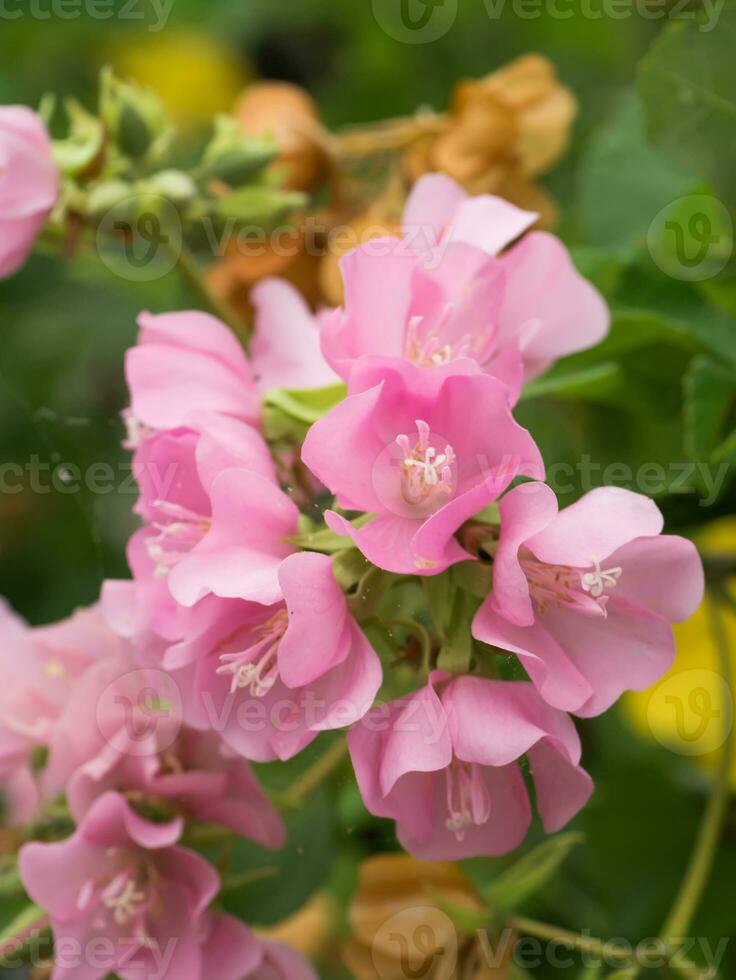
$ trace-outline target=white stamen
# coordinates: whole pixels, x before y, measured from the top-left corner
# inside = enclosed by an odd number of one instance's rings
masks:
[[[617,584],[623,572],[622,568],[618,567],[602,570],[598,560],[594,558],[594,571],[581,574],[581,583],[583,590],[597,599],[601,598],[606,588],[614,588]]]

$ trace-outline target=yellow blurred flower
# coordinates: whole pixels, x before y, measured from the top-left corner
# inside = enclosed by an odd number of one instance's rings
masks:
[[[652,737],[673,752],[690,757],[710,770],[718,764],[724,742],[734,722],[734,703],[733,692],[724,676],[712,627],[712,599],[708,599],[688,622],[675,627],[676,659],[671,671],[654,687],[644,692],[627,694],[623,700],[623,710],[637,731],[646,737]],[[736,555],[736,518],[727,518],[715,522],[698,535],[697,542],[703,553]],[[732,680],[736,675],[736,608],[718,605],[729,648]],[[736,788],[736,758],[731,773],[731,784]],[[729,588],[736,596],[736,577],[729,582]]]
[[[181,125],[207,123],[217,112],[229,112],[238,94],[248,79],[248,74],[230,49],[205,32],[172,29],[158,34],[154,34],[115,46],[109,58],[115,70],[121,77],[132,79],[154,90],[161,97],[174,120]]]

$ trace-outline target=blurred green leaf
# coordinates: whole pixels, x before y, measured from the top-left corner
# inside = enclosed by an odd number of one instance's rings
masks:
[[[218,200],[215,205],[217,214],[223,219],[234,219],[241,223],[269,227],[281,220],[291,212],[305,205],[307,199],[303,193],[283,190],[266,186],[245,186]]]
[[[736,4],[729,3],[717,14],[712,8],[699,11],[690,19],[681,19],[670,23],[655,41],[639,68],[639,89],[646,109],[649,134],[672,158],[712,183],[715,189],[732,205],[736,203],[736,141],[733,136],[736,118]]]
[[[495,909],[509,912],[517,909],[530,897],[543,889],[557,873],[572,849],[585,840],[584,835],[578,832],[570,832],[547,839],[498,875],[491,883],[482,889],[481,895],[489,905]]]
[[[722,457],[724,444],[727,448],[733,439],[736,426],[736,372],[722,366],[705,356],[694,358],[684,381],[685,395],[685,431],[686,449],[691,458],[697,460],[713,460],[718,456]]]
[[[581,162],[579,172],[580,189],[578,211],[584,239],[588,245],[604,247],[609,253],[616,251],[628,253],[645,241],[648,228],[657,213],[673,200],[686,193],[694,183],[693,178],[648,143],[644,126],[644,113],[636,92],[628,92],[593,137]]]
[[[227,911],[250,923],[265,925],[276,923],[300,908],[322,883],[327,875],[333,858],[335,845],[335,810],[328,793],[321,791],[312,795],[298,810],[291,813],[287,819],[287,843],[281,851],[274,853],[246,840],[238,841],[232,850],[230,872],[236,876],[261,871],[265,868],[275,868],[273,876],[259,880],[249,880],[242,887],[229,890],[224,896],[224,905]]]

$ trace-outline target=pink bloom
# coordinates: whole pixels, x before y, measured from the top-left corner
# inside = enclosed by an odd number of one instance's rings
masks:
[[[409,364],[401,368],[361,362],[351,376],[356,391],[310,428],[303,447],[303,461],[335,495],[341,508],[377,515],[359,531],[330,511],[325,517],[334,531],[350,535],[370,562],[396,573],[437,574],[452,564],[470,557],[453,536],[460,526],[498,496],[518,474],[540,475],[544,465],[531,436],[512,419],[504,386],[494,378],[477,373],[469,360],[463,373],[453,364],[428,372]]]
[[[563,827],[586,802],[593,788],[590,778],[580,766],[580,742],[570,717],[545,705],[530,683],[489,680],[470,676],[451,678],[449,674],[434,672],[427,687],[400,701],[395,701],[374,710],[348,733],[348,744],[363,800],[371,814],[396,820],[398,838],[403,847],[419,859],[446,860],[506,853],[521,844],[531,820],[530,802],[517,760],[526,753],[535,786],[537,804],[545,831],[554,832]]]
[[[267,446],[255,430],[232,420],[209,416],[204,433],[185,428],[160,432],[146,439],[135,453],[134,472],[142,492],[136,510],[148,523],[131,544],[131,563],[136,576],[146,577],[144,551],[154,580],[166,580],[167,589],[153,589],[151,595],[155,614],[168,621],[177,614],[168,594],[182,606],[191,606],[211,592],[222,597],[248,599],[260,602],[273,602],[279,595],[277,573],[279,562],[294,550],[286,539],[296,533],[297,507],[275,484],[273,466]]]
[[[137,345],[128,351],[126,357],[126,376],[131,396],[131,416],[136,423],[153,430],[171,429],[183,426],[197,428],[201,415],[222,414],[256,426],[260,416],[260,401],[246,356],[239,342],[225,325],[210,315],[194,311],[160,314],[142,313],[138,321],[141,328]]]
[[[261,959],[258,965],[253,971],[242,977],[242,980],[317,980],[317,974],[301,955],[292,949],[278,942],[263,940],[261,944]]]
[[[670,623],[685,621],[701,603],[704,588],[702,566],[694,545],[681,537],[661,535],[663,519],[654,501],[629,491],[611,487],[594,490],[560,513],[553,490],[542,484],[527,484],[511,491],[500,501],[501,531],[493,567],[493,589],[474,619],[473,633],[479,640],[516,654],[546,701],[553,706],[587,717],[604,712],[626,689],[645,690],[668,670],[675,654]]]
[[[124,980],[200,980],[204,977],[203,934],[209,925],[204,914],[219,889],[218,875],[197,853],[174,846],[181,832],[181,820],[156,825],[139,817],[117,793],[107,793],[97,800],[74,835],[61,843],[29,843],[21,849],[19,861],[22,880],[31,898],[49,913],[57,946],[57,961],[52,980],[97,980],[112,971]],[[79,953],[70,957],[71,948]]]
[[[523,379],[534,377],[564,355],[595,345],[608,333],[609,314],[598,292],[577,273],[564,246],[552,235],[534,231],[500,255],[537,217],[493,196],[470,197],[448,177],[430,174],[416,184],[405,209],[403,239],[381,239],[357,248],[341,261],[346,295],[344,311],[337,310],[324,321],[322,342],[326,358],[339,374],[350,381],[354,361],[367,355],[387,360],[404,359],[427,368],[469,357],[507,384],[515,401]]]
[[[326,362],[320,348],[319,319],[312,314],[301,295],[290,283],[275,278],[260,281],[251,291],[250,298],[255,308],[255,326],[251,349],[251,358],[256,383],[261,393],[273,388],[304,389],[321,388],[339,383],[339,379]]]
[[[4,278],[14,273],[25,262],[36,238],[42,229],[57,199],[59,187],[59,176],[52,159],[50,140],[44,124],[35,113],[23,106],[0,106],[0,278]]]
[[[281,818],[263,793],[248,764],[234,756],[217,734],[182,728],[181,698],[174,680],[161,670],[142,669],[127,656],[106,658],[88,671],[78,684],[59,723],[52,745],[46,783],[56,792],[65,789],[71,811],[77,822],[82,820],[98,797],[111,790],[169,803],[189,819],[220,824],[240,835],[275,849],[283,845],[284,830]]]
[[[195,608],[190,633],[182,642],[170,647],[163,664],[182,686],[188,721],[200,728],[215,728],[237,753],[258,762],[291,758],[313,740],[320,731],[344,727],[357,721],[371,706],[382,681],[381,662],[349,612],[346,600],[333,576],[329,557],[305,552],[286,557],[277,573],[284,600],[268,606],[209,598]]]
[[[0,693],[0,772],[9,812],[5,817],[10,824],[21,824],[32,817],[40,801],[40,793],[31,766],[34,748],[46,746],[53,737],[60,718],[79,678],[104,654],[122,650],[123,644],[106,626],[97,607],[81,610],[62,623],[31,629],[2,602],[0,606],[0,660],[3,670],[3,684]]]

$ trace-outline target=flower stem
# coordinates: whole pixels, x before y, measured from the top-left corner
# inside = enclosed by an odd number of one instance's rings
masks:
[[[510,927],[521,933],[541,939],[556,942],[570,949],[591,953],[602,958],[619,960],[624,964],[630,962],[632,958],[631,951],[623,948],[614,942],[606,942],[531,919],[518,916],[512,916],[506,921]]]
[[[689,864],[679,892],[661,933],[668,945],[687,934],[710,875],[727,810],[729,795],[729,778],[734,748],[731,703],[724,703],[722,710],[723,723],[729,725],[715,781],[697,836]],[[706,605],[710,614],[711,628],[718,652],[723,677],[728,691],[732,691],[731,665],[729,644],[719,607],[720,598],[717,593],[712,595]]]
[[[278,797],[278,802],[285,808],[295,808],[299,806],[326,780],[337,770],[347,757],[348,752],[346,738],[340,738],[296,780],[292,784],[289,789]]]

